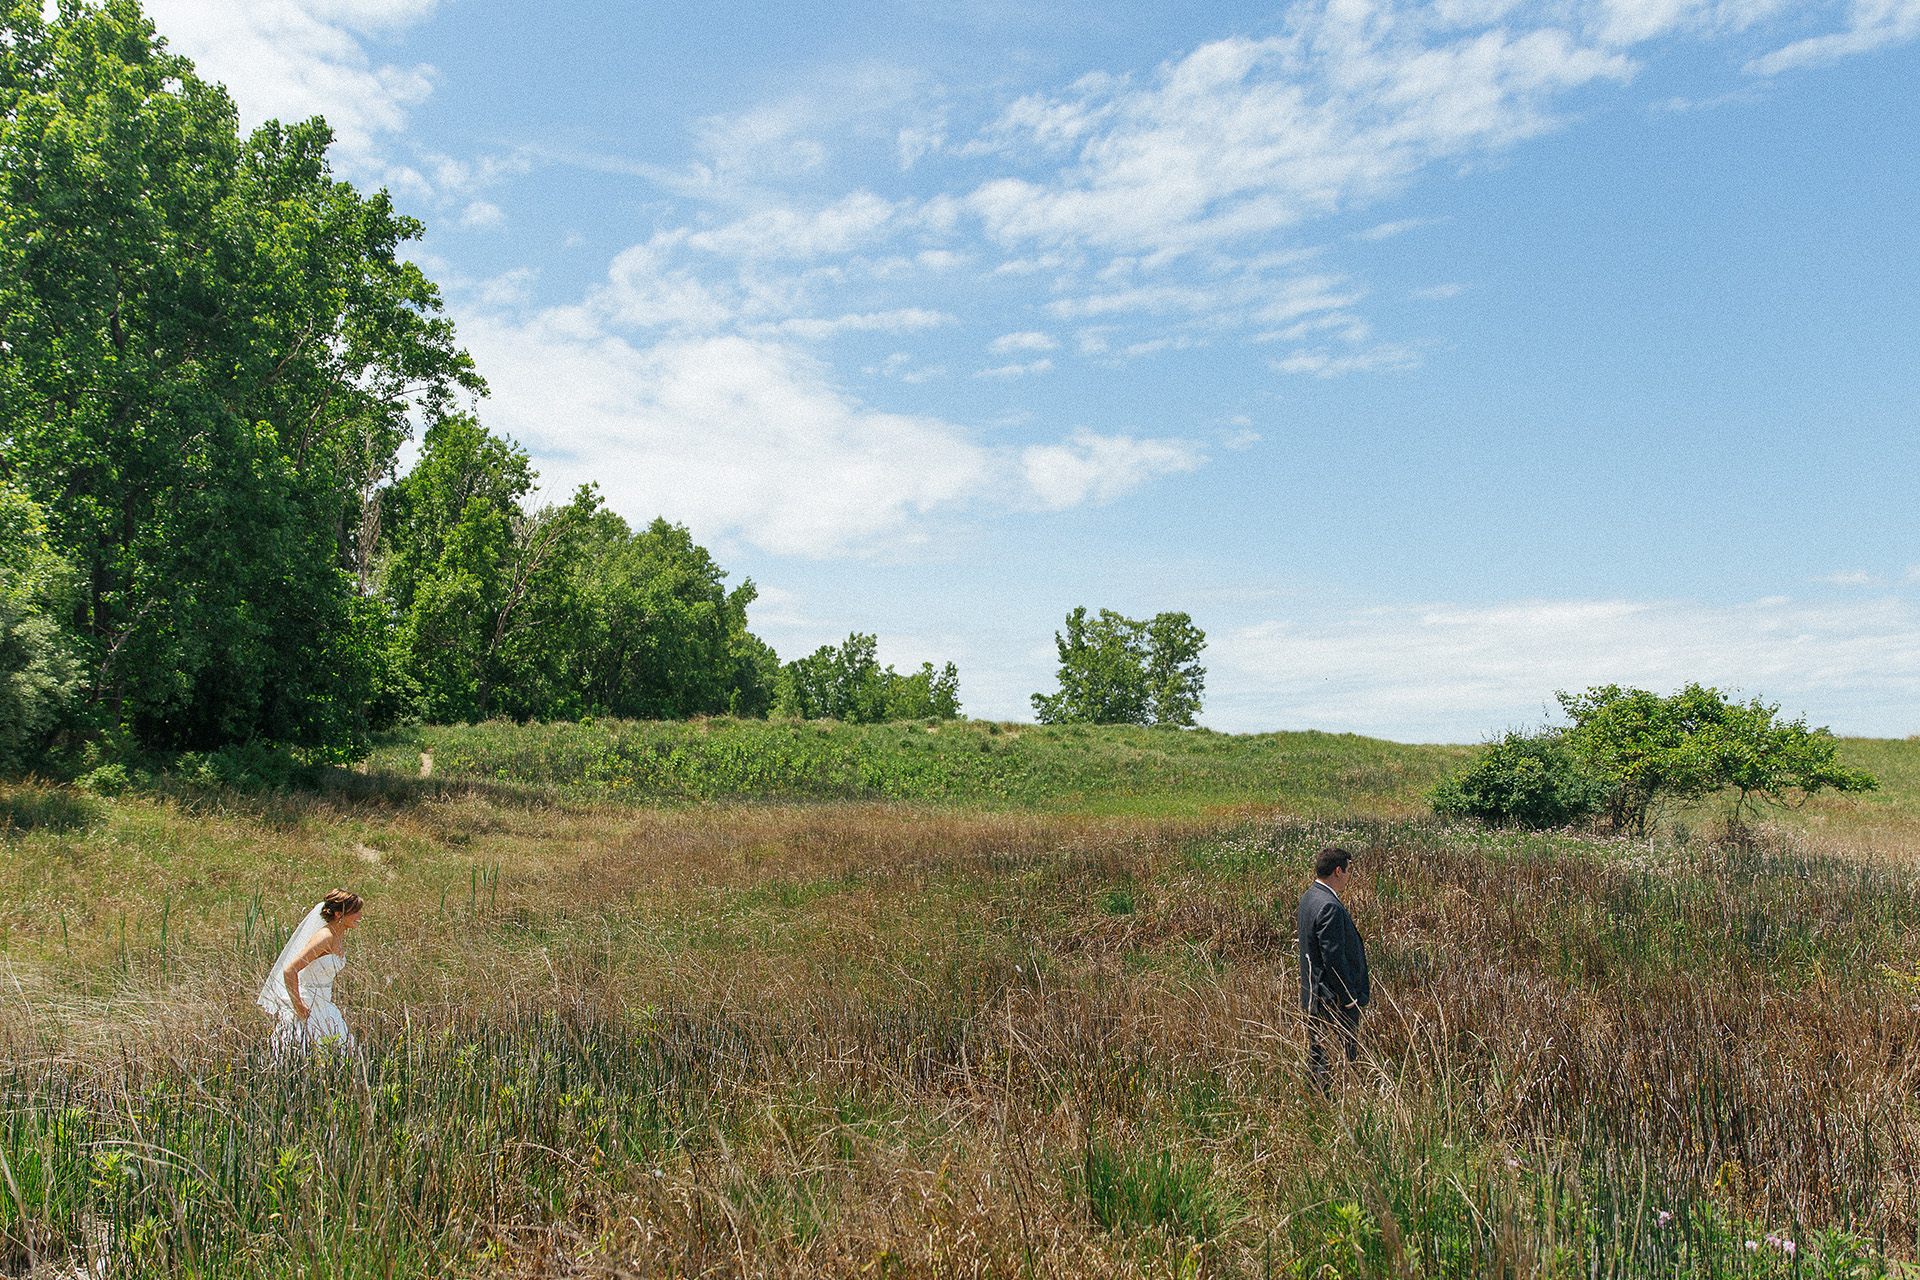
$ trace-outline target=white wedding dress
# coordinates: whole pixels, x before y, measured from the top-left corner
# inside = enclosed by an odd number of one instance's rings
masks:
[[[304,1023],[297,1015],[285,987],[285,972],[312,941],[323,925],[317,905],[287,942],[261,989],[257,1004],[277,1021],[269,1043],[276,1056],[298,1056],[326,1048],[352,1049],[355,1043],[344,1018],[331,997],[334,981],[346,963],[344,956],[331,953],[320,955],[299,972],[300,997],[310,1012]]]

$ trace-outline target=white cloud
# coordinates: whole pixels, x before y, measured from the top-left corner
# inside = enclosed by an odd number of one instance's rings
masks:
[[[469,228],[492,228],[504,224],[504,214],[498,206],[484,201],[475,201],[468,204],[460,217],[460,225]]]
[[[1800,40],[1748,64],[1745,69],[1751,74],[1769,76],[1793,68],[1830,63],[1851,55],[1870,52],[1920,38],[1920,0],[1853,0],[1848,11],[1848,23],[1845,30]]]
[[[743,258],[812,258],[843,254],[881,235],[900,207],[867,191],[856,191],[810,214],[783,207],[765,209],[713,230],[688,234],[684,241],[690,247],[721,256]]]
[[[1126,357],[1137,357],[1169,350],[1185,350],[1207,345],[1205,341],[1187,334],[1181,334],[1172,336],[1146,340],[1128,345],[1124,350]]]
[[[1016,363],[977,371],[973,376],[982,379],[1010,379],[1041,374],[1050,371],[1053,367],[1053,361],[1049,358],[1043,358],[1026,364]]]
[[[1297,10],[1290,34],[1259,41],[1235,37],[1208,44],[1163,67],[1150,88],[1105,78],[1084,81],[1063,98],[1024,98],[1005,113],[992,133],[1005,147],[1076,148],[1077,164],[1044,181],[1002,176],[982,183],[968,199],[992,237],[1006,244],[1090,244],[1127,252],[1181,251],[1263,234],[1384,196],[1433,160],[1507,146],[1554,126],[1553,95],[1603,78],[1624,79],[1632,65],[1617,54],[1580,46],[1570,33],[1547,26],[1517,33],[1500,27],[1432,41],[1417,11],[1338,2],[1316,10]]]
[[[943,131],[910,126],[898,131],[896,142],[898,158],[901,170],[910,170],[919,159],[942,150],[946,141]]]
[[[697,132],[703,151],[710,157],[710,164],[697,166],[683,177],[678,189],[689,195],[712,189],[729,190],[741,185],[818,170],[827,157],[827,149],[809,133],[829,121],[819,102],[803,97],[790,97],[780,101],[763,103],[736,115],[710,117],[700,122]]]
[[[430,65],[376,64],[364,48],[364,38],[392,33],[429,17],[438,0],[150,0],[146,9],[173,49],[193,59],[202,76],[224,83],[235,98],[243,123],[250,126],[272,117],[291,121],[324,114],[336,132],[338,151],[350,169],[379,170],[377,139],[404,129],[408,110],[431,94],[436,73]]]
[[[1816,577],[1811,580],[1831,585],[1854,587],[1868,587],[1885,585],[1877,576],[1862,570],[1840,570]]]
[[[1283,358],[1272,362],[1272,367],[1281,372],[1329,378],[1357,372],[1400,371],[1416,368],[1422,363],[1418,352],[1401,344],[1383,344],[1363,350],[1343,353],[1325,348],[1304,349],[1295,351]]]
[[[1615,47],[1626,47],[1682,30],[1711,31],[1715,29],[1738,30],[1786,6],[1784,0],[1603,0],[1592,9],[1588,27],[1601,43]]]
[[[862,371],[868,375],[892,378],[910,384],[917,384],[944,375],[947,371],[946,366],[915,366],[912,356],[902,352],[894,352],[877,366],[866,366]]]
[[[1016,451],[983,447],[961,428],[932,417],[884,412],[862,404],[834,385],[829,367],[774,337],[683,332],[640,346],[607,327],[618,316],[589,305],[551,309],[522,324],[483,313],[461,318],[461,335],[489,379],[488,422],[528,446],[550,491],[596,480],[615,509],[635,520],[665,514],[711,535],[737,536],[770,552],[821,557],[871,553],[925,540],[930,519],[980,506],[1066,508],[1085,502],[1110,502],[1159,476],[1193,470],[1205,460],[1185,443],[1078,432],[1065,443]],[[911,382],[933,374],[898,352],[876,371]]]
[[[1414,290],[1413,297],[1424,300],[1446,300],[1456,297],[1465,292],[1465,286],[1456,282],[1450,282],[1416,290]]]
[[[1069,256],[1062,254],[1046,254],[1038,257],[1010,259],[996,266],[993,274],[1019,276],[1030,275],[1048,271],[1057,271],[1069,264]]]
[[[1350,238],[1364,242],[1380,242],[1398,236],[1406,232],[1428,224],[1430,219],[1403,219],[1378,224],[1352,234]]]
[[[1020,351],[1051,351],[1057,349],[1059,343],[1047,333],[1033,331],[1006,333],[989,343],[989,350],[996,354],[1007,354]]]
[[[1220,309],[1230,298],[1223,289],[1180,285],[1161,285],[1134,288],[1101,295],[1058,299],[1046,305],[1047,312],[1062,318],[1083,318],[1132,313],[1164,314],[1168,312],[1207,313]]]
[[[613,506],[635,520],[663,514],[712,533],[734,534],[775,553],[824,556],[858,552],[917,535],[917,518],[973,500],[992,489],[996,459],[959,430],[935,419],[869,410],[833,387],[825,366],[777,343],[730,335],[671,338],[646,348],[583,324],[577,310],[546,314],[522,326],[484,315],[464,318],[460,331],[490,380],[488,421],[528,445],[550,487],[597,480]]]
[[[483,282],[479,289],[479,299],[488,306],[497,308],[522,305],[530,299],[532,286],[538,275],[536,270],[529,268],[517,268]]]
[[[734,319],[735,307],[717,294],[688,267],[674,265],[676,247],[686,238],[685,230],[657,234],[645,244],[633,246],[617,254],[610,265],[608,283],[592,297],[592,302],[620,323],[635,327],[675,327],[708,332]]]
[[[1087,503],[1107,503],[1138,488],[1156,476],[1191,471],[1203,465],[1205,459],[1189,442],[1167,439],[1136,439],[1127,435],[1104,436],[1082,429],[1062,444],[1027,447],[1020,455],[1021,469],[1035,500],[1045,509],[1062,510]]]
[[[918,308],[906,308],[887,311],[845,315],[832,319],[802,317],[782,321],[775,328],[778,332],[815,340],[831,338],[846,332],[907,332],[928,329],[955,322],[955,317],[941,312]]]
[[[1690,601],[1586,600],[1368,608],[1212,631],[1210,654],[1215,687],[1233,692],[1209,705],[1225,721],[1264,726],[1310,726],[1428,740],[1467,741],[1504,728],[1539,722],[1555,691],[1611,682],[1667,691],[1693,680],[1763,696],[1843,731],[1893,733],[1920,729],[1920,607],[1893,597],[1817,606],[1775,596],[1747,604],[1719,606]]]

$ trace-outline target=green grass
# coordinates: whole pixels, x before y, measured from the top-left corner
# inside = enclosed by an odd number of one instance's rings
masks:
[[[1879,784],[1878,790],[1847,797],[1835,797],[1823,802],[1822,807],[1831,812],[1854,812],[1882,823],[1920,824],[1920,739],[1884,739],[1842,738],[1838,758],[1849,766],[1864,769],[1875,777]]]
[[[430,727],[391,736],[376,749],[371,767],[395,773],[417,771],[420,752],[432,753],[434,776],[556,789],[569,793],[650,803],[723,799],[888,800],[1108,814],[1177,815],[1242,804],[1282,806],[1301,813],[1331,813],[1355,805],[1375,811],[1412,811],[1435,780],[1467,757],[1469,747],[1403,745],[1358,736],[1305,732],[1241,735],[1123,726],[1037,726],[968,721],[861,726],[808,722],[715,719],[701,722],[618,722]]]

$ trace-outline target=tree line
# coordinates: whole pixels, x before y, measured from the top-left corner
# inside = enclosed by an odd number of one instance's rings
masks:
[[[746,626],[753,582],[736,585],[685,527],[659,520],[634,529],[586,485],[563,503],[534,504],[536,474],[524,449],[488,431],[469,409],[487,390],[428,277],[402,254],[424,227],[329,172],[325,121],[267,124],[243,136],[230,97],[166,48],[135,0],[65,1],[50,19],[36,0],[0,0],[0,768],[16,771],[82,740],[152,751],[206,750],[246,740],[298,745],[335,760],[361,754],[374,731],[409,720],[737,715],[950,716],[959,714],[958,674],[951,663],[902,676],[874,661],[875,637],[863,634],[787,665]],[[419,460],[400,476],[400,448],[419,434]]]

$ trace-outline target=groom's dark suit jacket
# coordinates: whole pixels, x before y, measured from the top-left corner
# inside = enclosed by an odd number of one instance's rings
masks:
[[[1365,946],[1347,910],[1332,890],[1317,879],[1302,896],[1297,916],[1303,1011],[1314,1014],[1317,1006],[1328,1005],[1343,1010],[1350,1004],[1368,1005],[1370,997]]]

